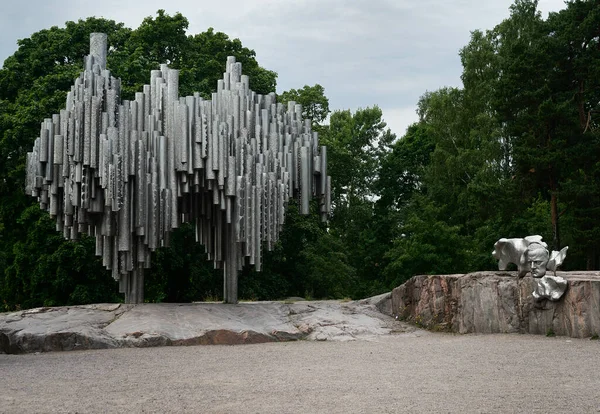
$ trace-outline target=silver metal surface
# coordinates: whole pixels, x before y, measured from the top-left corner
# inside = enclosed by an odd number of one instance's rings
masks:
[[[534,235],[523,238],[503,238],[497,241],[494,245],[494,250],[492,254],[495,259],[499,260],[498,264],[499,270],[506,270],[510,263],[517,265],[519,277],[524,277],[529,271],[534,280],[534,290],[532,294],[535,300],[540,300],[547,299],[555,301],[561,298],[567,287],[567,281],[563,278],[556,275],[556,270],[563,262],[566,257],[568,245],[559,251],[548,252],[546,243],[542,241],[542,237],[538,235]],[[547,270],[554,272],[554,275],[546,275]]]
[[[286,107],[276,103],[275,93],[264,96],[249,90],[249,78],[242,74],[242,65],[231,56],[227,58],[226,70],[211,100],[203,100],[199,95],[179,97],[179,72],[164,65],[150,73],[150,83],[135,95],[135,101],[120,101],[120,82],[106,70],[107,38],[105,34],[93,33],[90,37],[90,54],[85,59],[85,69],[75,81],[67,97],[66,108],[41,123],[40,134],[27,158],[26,192],[39,200],[41,208],[48,210],[57,221],[57,227],[67,238],[76,239],[82,231],[96,238],[96,253],[117,281],[127,303],[143,302],[144,269],[150,266],[150,252],[168,244],[170,231],[184,222],[194,222],[198,241],[203,244],[216,269],[224,269],[224,300],[228,303],[237,303],[237,273],[242,267],[244,257],[260,271],[263,241],[270,250],[277,240],[283,223],[285,209],[290,197],[299,197],[302,214],[309,214],[311,197],[317,195],[321,217],[325,220],[330,212],[330,177],[326,176],[327,168],[326,147],[319,147],[318,135],[311,130],[311,120],[302,120],[302,107],[290,101]]]

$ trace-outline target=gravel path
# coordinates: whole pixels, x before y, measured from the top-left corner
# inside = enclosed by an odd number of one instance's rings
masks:
[[[233,346],[207,346],[140,348],[17,355],[0,355],[0,413],[45,412],[93,412],[301,413],[462,412],[564,412],[577,413],[600,412],[600,341],[523,335],[455,335],[418,332],[391,336],[383,336],[374,341],[316,342],[309,341]]]

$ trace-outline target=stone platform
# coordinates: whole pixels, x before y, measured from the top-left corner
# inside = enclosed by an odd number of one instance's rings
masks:
[[[529,276],[519,279],[516,272],[478,272],[468,274],[415,276],[389,293],[360,301],[312,301],[246,302],[235,305],[215,303],[171,304],[99,304],[82,306],[39,308],[10,313],[0,313],[0,353],[21,353],[109,348],[207,344],[226,345],[302,340],[321,340],[344,341],[359,339],[371,340],[380,336],[401,333],[420,335],[426,333],[418,328],[461,333],[511,333],[550,334],[584,338],[600,335],[600,272],[556,272],[569,282],[565,295],[557,302],[533,302],[533,279]]]
[[[429,329],[462,333],[523,333],[568,336],[578,338],[594,337],[600,334],[600,271],[557,272],[557,276],[565,278],[568,282],[568,288],[563,297],[557,302],[544,301],[537,303],[532,300],[533,280],[530,275],[519,279],[516,272],[501,272],[479,272],[466,274],[444,275],[426,275],[416,276],[392,291],[392,313],[401,320],[408,321]]]
[[[0,314],[0,353],[21,353],[128,347],[138,347],[211,344],[226,345],[299,340],[325,340],[342,341],[372,338],[393,333],[418,332],[416,328],[389,316],[391,293],[359,301],[320,301],[246,302],[235,305],[219,303],[169,304],[99,304],[82,306],[43,308]]]

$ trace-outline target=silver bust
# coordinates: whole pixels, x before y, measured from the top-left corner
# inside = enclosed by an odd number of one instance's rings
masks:
[[[568,246],[558,251],[549,252],[546,243],[542,241],[542,237],[538,235],[534,235],[523,238],[503,238],[497,241],[494,246],[493,257],[500,261],[498,263],[499,270],[506,270],[508,264],[513,263],[517,265],[519,278],[524,277],[529,271],[534,279],[535,283],[533,294],[534,299],[539,300],[547,299],[552,300],[557,300],[561,298],[567,287],[567,283],[565,279],[555,274],[557,269],[565,259]],[[548,270],[552,271],[554,275],[547,275]]]

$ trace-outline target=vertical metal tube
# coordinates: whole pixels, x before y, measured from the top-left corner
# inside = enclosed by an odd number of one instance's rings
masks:
[[[170,229],[178,227],[181,220],[195,222],[197,240],[205,244],[206,250],[215,267],[224,270],[224,296],[227,303],[237,303],[237,273],[242,266],[245,254],[259,271],[262,264],[262,241],[270,250],[279,236],[288,199],[293,195],[300,195],[302,214],[309,214],[311,195],[319,196],[321,213],[325,220],[331,208],[331,181],[327,174],[327,149],[319,146],[318,134],[312,132],[310,120],[302,120],[302,106],[290,101],[286,107],[276,103],[275,94],[259,95],[249,89],[249,78],[241,73],[241,64],[229,57],[224,75],[210,101],[201,100],[199,93],[179,99],[179,72],[164,65],[150,73],[150,83],[135,95],[135,101],[120,101],[120,82],[105,69],[107,40],[106,35],[95,33],[90,36],[90,49],[85,72],[77,79],[67,96],[66,109],[43,121],[32,152],[27,154],[26,192],[39,198],[41,208],[48,209],[65,236],[76,239],[82,231],[96,237],[96,254],[101,255],[104,266],[112,271],[129,303],[143,302],[143,268],[150,267],[150,250],[168,244]]]

